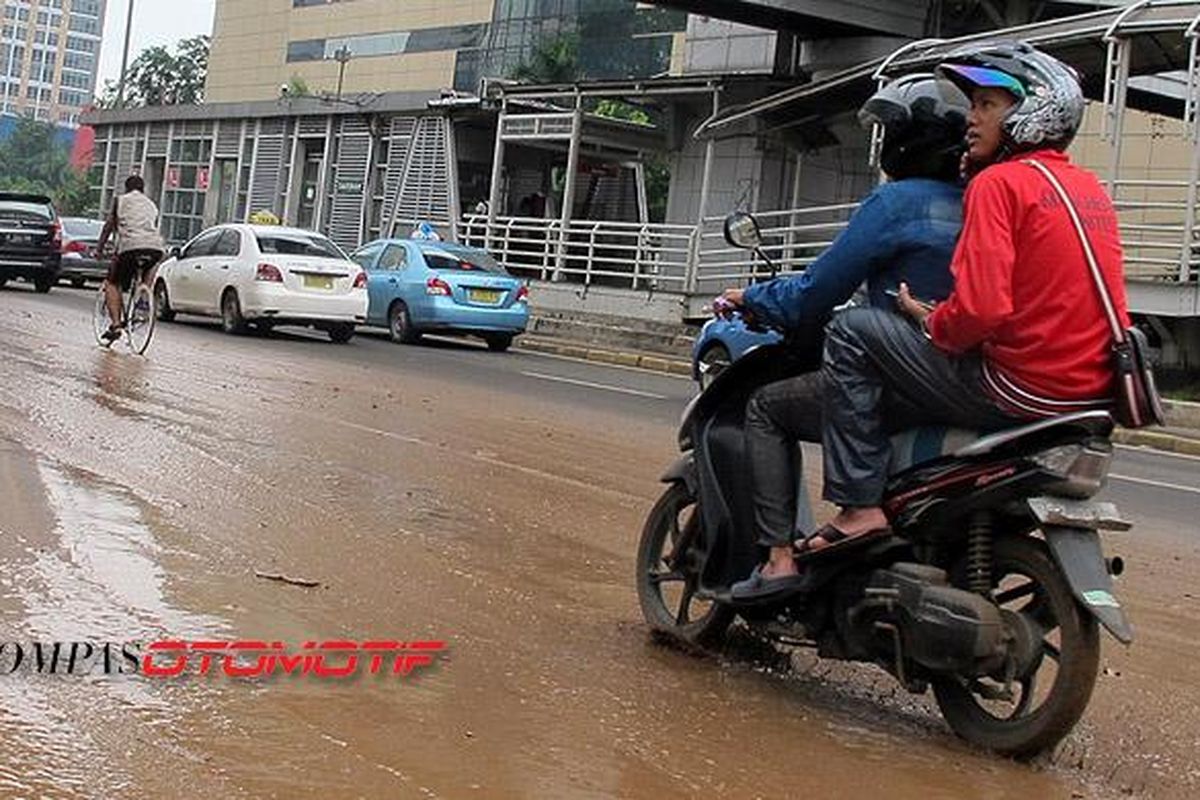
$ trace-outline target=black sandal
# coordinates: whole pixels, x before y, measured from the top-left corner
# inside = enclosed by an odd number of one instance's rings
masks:
[[[797,562],[819,559],[827,555],[853,549],[891,535],[892,531],[890,527],[877,528],[858,534],[850,535],[827,523],[802,540],[796,547],[796,558]],[[823,547],[813,548],[811,543],[818,539],[826,543]]]

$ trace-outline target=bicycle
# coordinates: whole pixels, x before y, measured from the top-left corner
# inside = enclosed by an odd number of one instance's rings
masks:
[[[150,286],[142,282],[142,276],[157,265],[159,260],[152,256],[138,256],[136,274],[131,281],[129,289],[124,292],[121,315],[124,336],[122,337],[131,353],[139,355],[144,354],[153,335],[157,313],[154,294]],[[97,341],[101,346],[110,346],[102,337],[112,324],[108,311],[105,292],[106,280],[97,293],[93,318],[94,333]]]

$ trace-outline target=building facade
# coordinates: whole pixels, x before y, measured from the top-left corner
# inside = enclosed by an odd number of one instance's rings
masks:
[[[624,0],[316,0],[217,0],[206,97],[211,102],[265,101],[279,97],[281,86],[300,78],[314,94],[336,93],[340,81],[345,94],[450,89],[476,91],[482,77],[508,77],[520,65],[528,62],[540,46],[562,41],[574,50],[581,73],[594,78],[649,76],[669,71],[676,38],[686,27],[687,14]],[[338,59],[339,52],[349,55],[344,66]]]
[[[67,127],[77,127],[82,109],[91,104],[95,93],[104,18],[107,0],[4,0],[0,49],[0,109],[4,115],[24,116]]]

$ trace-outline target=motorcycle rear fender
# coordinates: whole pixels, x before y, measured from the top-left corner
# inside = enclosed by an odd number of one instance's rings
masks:
[[[1120,642],[1127,645],[1133,641],[1133,630],[1114,594],[1114,586],[1105,564],[1099,535],[1096,530],[1049,525],[1043,525],[1042,529],[1056,562],[1066,578],[1074,595],[1085,609],[1090,613]]]
[[[668,484],[682,482],[695,494],[698,489],[698,478],[694,454],[693,452],[687,452],[674,462],[660,477],[660,482]]]

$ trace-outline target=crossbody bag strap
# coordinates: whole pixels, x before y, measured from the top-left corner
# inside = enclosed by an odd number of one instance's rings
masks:
[[[1115,309],[1111,296],[1103,279],[1103,275],[1084,227],[1076,209],[1063,185],[1048,167],[1033,159],[1024,159],[1022,163],[1032,166],[1040,172],[1052,186],[1065,206],[1078,236],[1092,277],[1100,298],[1115,342],[1122,345],[1126,339],[1126,334]]]

